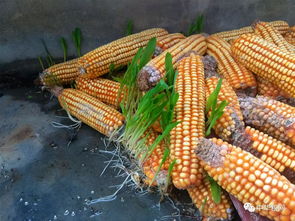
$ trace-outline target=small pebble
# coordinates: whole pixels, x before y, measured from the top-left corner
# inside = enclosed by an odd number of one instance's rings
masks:
[[[69,215],[69,211],[67,209],[64,213],[65,216]]]
[[[19,202],[22,202],[23,200],[23,198],[21,198],[20,197]]]
[[[94,191],[92,189],[91,194],[94,194]]]
[[[25,207],[26,206],[30,204],[27,202],[24,203]]]
[[[56,220],[57,220],[57,216],[55,214],[53,219]]]
[[[75,216],[75,212],[73,211],[72,210],[71,216]]]

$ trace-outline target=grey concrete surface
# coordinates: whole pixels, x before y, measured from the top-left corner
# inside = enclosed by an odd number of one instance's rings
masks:
[[[115,170],[110,166],[103,175],[100,175],[106,165],[105,161],[110,160],[112,155],[99,152],[106,149],[103,141],[104,136],[84,124],[76,135],[73,130],[56,128],[51,125],[53,121],[71,124],[68,120],[56,116],[66,116],[60,108],[56,99],[52,99],[46,94],[42,94],[39,89],[21,87],[16,89],[0,89],[0,177],[0,221],[53,221],[57,220],[66,221],[81,221],[92,220],[115,221],[146,221],[179,219],[179,216],[174,217],[178,212],[167,199],[160,204],[160,195],[152,192],[143,194],[130,185],[125,185],[118,193],[116,199],[110,202],[103,202],[87,206],[85,201],[113,194],[117,189],[116,185],[121,185],[127,176],[117,177],[119,170]],[[182,220],[192,220],[188,215],[198,214],[191,204],[181,208]],[[115,146],[109,145],[108,150],[113,151]],[[183,197],[184,202],[191,203],[187,198]],[[198,216],[193,218],[198,221]],[[71,145],[68,144],[71,139]]]
[[[83,0],[73,0],[69,1],[51,0],[44,1],[40,0],[0,0],[0,64],[8,63],[15,60],[34,59],[38,56],[45,54],[40,39],[44,39],[54,57],[62,57],[62,51],[59,43],[59,39],[62,35],[67,39],[70,45],[71,40],[70,33],[76,27],[80,27],[84,35],[83,50],[84,53],[104,43],[122,36],[128,19],[133,19],[136,32],[151,27],[163,27],[172,32],[187,30],[188,25],[197,15],[201,13],[205,15],[205,31],[209,33],[248,25],[256,19],[269,20],[283,19],[295,25],[295,0],[190,0]],[[74,56],[74,49],[71,43],[70,54]]]

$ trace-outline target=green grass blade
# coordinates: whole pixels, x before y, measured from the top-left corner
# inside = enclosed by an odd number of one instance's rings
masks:
[[[72,32],[72,39],[74,44],[76,48],[78,58],[79,57],[81,57],[81,51],[82,37],[82,33],[80,29],[81,28],[75,28]]]
[[[128,20],[127,27],[126,25],[125,35],[127,36],[133,34],[133,27],[134,25],[132,20]]]
[[[38,56],[38,60],[42,68],[42,70],[45,70],[44,64],[41,56]]]
[[[51,54],[44,40],[45,39],[41,39],[42,44],[46,53],[46,59],[48,64],[48,68],[49,67],[55,64],[55,63]]]
[[[206,107],[206,112],[207,114],[210,110],[210,109],[214,110],[216,106],[217,102],[218,95],[220,91],[222,83],[222,78],[220,78],[218,82],[216,87],[213,92],[212,92],[207,100]]]
[[[67,55],[68,49],[67,43],[64,37],[61,37],[60,41],[62,49],[63,49],[63,53],[64,63],[67,59]]]
[[[207,176],[207,177],[210,183],[210,187],[213,201],[217,204],[219,204],[221,201],[221,193],[222,189],[221,188],[213,178],[208,175]]]
[[[153,39],[150,39],[146,47],[143,52],[142,56],[140,60],[139,69],[140,69],[148,63],[148,62],[152,57],[154,53],[156,46],[156,38],[151,38]]]

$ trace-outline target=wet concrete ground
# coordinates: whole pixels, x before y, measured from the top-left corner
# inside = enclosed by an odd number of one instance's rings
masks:
[[[116,177],[118,171],[109,167],[101,177],[101,172],[106,167],[105,161],[110,159],[110,155],[98,151],[104,150],[105,146],[103,141],[104,137],[94,130],[83,124],[78,132],[64,128],[56,128],[51,125],[53,121],[71,124],[67,120],[57,116],[66,116],[60,108],[55,98],[51,99],[49,94],[42,94],[39,89],[30,87],[22,87],[17,89],[0,89],[0,120],[0,217],[0,221],[45,220],[117,220],[193,220],[187,216],[188,211],[196,215],[194,210],[186,209],[183,216],[172,217],[178,212],[167,199],[159,204],[160,197],[159,193],[148,193],[144,195],[131,186],[124,186],[118,194],[116,199],[110,202],[99,203],[87,206],[85,201],[109,195],[115,192],[116,188],[111,186],[122,184],[126,177]],[[112,144],[108,149],[112,151],[115,147]],[[183,213],[182,207],[179,212]],[[194,220],[198,220],[195,216]]]

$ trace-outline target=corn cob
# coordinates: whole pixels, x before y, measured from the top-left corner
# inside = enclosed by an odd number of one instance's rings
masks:
[[[40,79],[42,84],[47,87],[58,86],[60,86],[72,83],[79,75],[78,68],[77,59],[72,59],[74,60],[67,61],[62,63],[56,64],[44,70],[40,75]]]
[[[218,64],[218,71],[228,82],[232,86],[234,90],[242,90],[252,96],[256,94],[256,81],[254,75],[243,66],[234,60],[231,54],[230,44],[222,39],[215,36],[211,36],[207,38],[207,53],[212,56],[217,60]]]
[[[149,29],[136,34],[130,35],[112,42],[108,44],[102,46],[88,53],[81,57],[78,61],[79,66],[79,70],[82,76],[86,78],[95,78],[100,76],[109,72],[109,67],[112,63],[116,66],[127,65],[131,60],[136,53],[140,47],[144,47],[148,42],[151,38],[163,36],[169,34],[166,30],[158,28]]]
[[[295,55],[290,53],[286,53],[282,51],[275,45],[266,41],[259,37],[254,35],[243,35],[233,43],[232,48],[232,52],[237,61],[244,65],[248,69],[264,79],[268,79],[272,83],[287,93],[292,97],[295,97],[295,91],[294,87],[295,83]]]
[[[258,95],[260,95],[268,97],[275,99],[276,99],[279,97],[287,97],[289,96],[280,89],[270,82],[269,81],[258,76],[256,77],[257,81],[257,87]]]
[[[254,32],[254,33],[267,41],[273,43],[278,46],[281,50],[288,52],[293,53],[295,52],[295,47],[287,42],[284,38],[270,23],[264,22],[256,22],[253,24]]]
[[[222,84],[219,94],[217,102],[219,104],[223,101],[227,101],[228,105],[225,107],[223,115],[217,120],[213,128],[217,136],[229,142],[235,137],[236,133],[239,133],[244,130],[244,126],[243,117],[238,102],[238,98],[233,90],[224,78]],[[213,92],[217,85],[219,78],[215,77],[206,78],[206,98],[208,99],[211,93]],[[211,114],[211,110],[208,114],[208,118]]]
[[[204,67],[200,56],[193,54],[181,60],[177,68],[178,72],[175,85],[176,92],[179,93],[179,98],[175,107],[175,121],[180,122],[176,127],[172,129],[170,136],[170,159],[172,163],[176,159],[176,163],[172,171],[172,181],[176,188],[183,189],[200,184],[203,177],[203,170],[200,166],[200,163],[193,152],[193,149],[197,142],[197,139],[204,136],[204,122],[205,118],[204,113],[205,98],[204,83]]]
[[[222,191],[221,195],[221,199],[220,203],[215,203],[213,200],[211,191],[210,187],[210,183],[208,179],[204,178],[201,183],[201,184],[196,187],[190,188],[187,189],[188,192],[195,206],[199,209],[202,214],[203,218],[208,218],[209,220],[213,219],[214,220],[221,220],[219,219],[226,220],[231,220],[232,213],[233,211],[231,202],[228,196],[228,194],[223,191]]]
[[[159,55],[164,51],[173,46],[179,42],[186,37],[183,34],[179,33],[172,33],[174,34],[170,34],[162,36],[158,38],[157,39],[156,50],[155,48],[154,56],[158,56]]]
[[[246,124],[252,126],[257,129],[291,146],[295,147],[295,108],[281,102],[267,98],[267,97],[258,96],[257,98],[252,98],[248,97],[244,98],[239,98],[241,108]]]
[[[286,41],[295,46],[295,26],[292,26],[284,36],[284,37],[286,40]]]
[[[182,40],[178,43],[172,47],[168,49],[163,53],[153,59],[145,66],[143,68],[139,73],[137,81],[140,90],[144,91],[148,90],[157,84],[165,75],[165,56],[168,51],[172,56],[172,62],[175,68],[177,66],[177,62],[190,51],[195,51],[200,54],[204,54],[207,48],[205,38],[203,35],[197,34],[199,35],[193,35],[186,38]]]
[[[213,35],[221,38],[225,40],[226,41],[231,41],[236,39],[242,35],[245,34],[253,33],[253,28],[252,30],[251,26],[247,26],[242,28],[229,31],[226,31],[213,34]],[[284,21],[272,21],[274,22],[269,22],[274,28],[280,32],[280,34],[284,34],[288,31],[289,27],[288,23]]]
[[[97,99],[81,91],[74,89],[64,89],[58,96],[59,103],[68,113],[74,116],[78,119],[101,133],[107,136],[111,136],[115,129],[119,129],[123,125],[124,121],[124,117],[121,113],[114,109],[108,106]]]
[[[250,203],[257,208],[256,212],[273,220],[295,220],[295,186],[277,171],[256,157],[240,148],[233,146],[219,139],[214,138],[212,139],[200,138],[196,150],[197,157],[202,160],[202,164],[210,176],[223,188],[229,193],[233,195],[243,203]],[[281,206],[278,210],[269,210],[259,209],[262,205]]]
[[[247,126],[243,134],[233,142],[233,145],[240,147],[245,151],[249,152],[269,165],[278,171],[283,175],[289,179],[292,183],[295,183],[295,150],[282,142],[277,140],[266,134],[248,126]],[[245,139],[240,139],[242,135]]]
[[[124,91],[120,92],[120,83],[110,80],[101,78],[95,79],[89,79],[80,77],[76,79],[76,88],[92,96],[97,98],[101,101],[117,109],[119,107],[124,95]]]
[[[161,142],[153,151],[149,157],[144,161],[142,165],[144,174],[146,175],[145,183],[152,186],[161,185],[165,184],[167,175],[168,175],[169,162],[169,158],[165,161],[160,169],[156,179],[155,176],[158,170],[164,155],[165,147],[165,146],[164,142]],[[145,142],[147,147],[151,146],[159,135],[156,131],[152,130],[151,131],[147,138]]]

